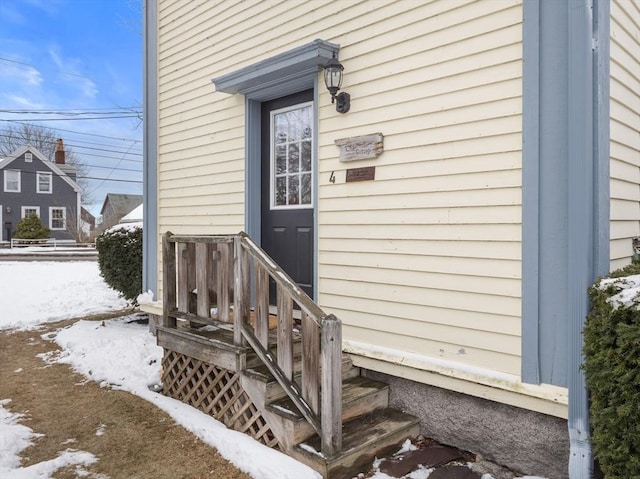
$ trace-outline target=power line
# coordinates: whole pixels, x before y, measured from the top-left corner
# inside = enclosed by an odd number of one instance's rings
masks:
[[[81,149],[97,151],[103,151],[113,153],[118,153],[127,154],[135,156],[143,156],[142,153],[125,151],[114,149],[117,148],[121,148],[123,147],[102,148],[92,147],[80,145],[75,144],[71,142],[65,141],[64,145],[74,148]],[[39,143],[51,145],[52,146],[57,144],[55,140],[47,141],[49,140],[40,140]],[[9,138],[15,138],[15,136],[7,133],[0,130],[0,137]],[[101,144],[101,146],[110,146],[107,144]],[[78,153],[84,155],[89,153]],[[20,140],[20,137],[15,139]]]
[[[0,57],[0,61],[3,61],[12,63],[20,65],[27,66],[36,70],[39,72],[39,68],[34,65],[27,63],[9,59],[8,58]],[[89,80],[93,82],[94,80],[88,77],[76,73],[61,71],[63,70],[53,70],[55,71],[66,75],[73,76]]]
[[[79,134],[80,135],[92,136],[97,137],[122,141],[142,143],[142,140],[130,139],[115,137],[97,134],[83,132],[75,130],[71,130],[56,128],[55,131],[60,131]],[[29,124],[23,120],[24,121],[11,120],[12,123],[25,124]],[[9,120],[4,120],[0,119],[0,121],[7,121]]]
[[[56,110],[48,109],[32,109],[28,110],[26,109],[4,110],[0,110],[1,111],[15,113],[28,113],[61,112],[75,112],[84,110],[79,108],[61,108]],[[130,111],[142,111],[139,106],[123,107],[118,106],[114,107],[100,107],[92,108],[92,110],[105,111],[123,110]]]
[[[22,122],[35,122],[58,121],[68,121],[91,120],[103,120],[107,119],[130,118],[139,118],[139,116],[135,114],[130,115],[113,116],[95,117],[71,118],[43,118],[23,119],[19,120],[5,119],[0,119],[0,121],[15,122],[19,123]]]
[[[112,181],[119,182],[136,183],[140,184],[144,181],[140,180],[113,179],[108,177],[104,178],[103,177],[81,176],[75,176],[75,179],[70,175],[66,175],[68,178],[73,180],[83,179],[102,181],[104,184],[104,181]],[[36,176],[38,172],[19,170],[22,176],[24,174]],[[56,176],[62,177],[60,174]],[[98,188],[94,188],[93,192]],[[142,173],[141,170],[137,172]],[[109,168],[108,166],[104,168]]]
[[[19,114],[30,114],[51,115],[55,115],[73,117],[78,117],[84,115],[109,115],[110,118],[113,115],[121,115],[125,111],[138,116],[142,114],[142,112],[137,110],[115,110],[93,111],[71,111],[73,110],[65,111],[46,110],[33,111],[25,110],[21,111],[15,110],[0,110],[0,113]],[[120,116],[115,117],[120,118]]]
[[[112,170],[116,167],[104,166],[94,165],[88,164],[83,165],[92,168],[109,169],[113,169]],[[133,172],[142,173],[142,171],[138,169],[134,169],[120,168],[118,166],[117,170],[120,171],[126,171]]]

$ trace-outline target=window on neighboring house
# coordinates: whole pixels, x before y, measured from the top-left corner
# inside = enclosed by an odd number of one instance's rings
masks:
[[[22,209],[22,213],[21,217],[24,218],[33,214],[34,214],[39,217],[40,217],[40,207],[36,206],[23,206]]]
[[[66,208],[62,207],[49,207],[49,228],[52,230],[66,230]]]
[[[4,170],[4,192],[21,192],[21,179],[19,170]]]
[[[52,172],[37,172],[37,193],[52,193]]]

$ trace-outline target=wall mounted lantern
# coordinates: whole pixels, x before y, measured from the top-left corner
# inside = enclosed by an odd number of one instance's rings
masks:
[[[347,92],[336,93],[339,91],[342,84],[344,67],[336,58],[334,53],[332,58],[323,66],[323,71],[325,84],[328,90],[331,94],[332,104],[336,101],[336,111],[340,113],[345,113],[349,111],[350,107],[350,96]]]
[[[7,206],[5,210],[7,214],[11,213],[11,207],[9,206]]]

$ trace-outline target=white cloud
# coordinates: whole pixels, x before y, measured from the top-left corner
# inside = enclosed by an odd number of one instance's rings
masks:
[[[51,16],[55,16],[59,11],[64,2],[60,0],[23,0],[28,4],[34,7],[43,11]]]
[[[43,78],[39,70],[34,67],[28,65],[17,63],[5,62],[0,70],[0,78],[2,78],[5,85],[14,82],[20,84],[26,84],[34,86],[38,86],[43,82]]]
[[[25,16],[12,6],[1,2],[0,5],[0,17],[3,21],[3,23],[9,23],[13,24],[22,25],[26,24],[26,20]]]
[[[81,92],[82,95],[87,98],[95,98],[99,92],[97,85],[89,78],[79,73],[81,62],[80,60],[69,58],[63,58],[58,51],[58,47],[54,45],[48,49],[48,53],[59,70],[65,83],[75,89]]]
[[[18,105],[23,107],[26,109],[39,109],[43,108],[43,104],[34,102],[22,96],[14,95],[8,95],[7,98],[12,104]]]

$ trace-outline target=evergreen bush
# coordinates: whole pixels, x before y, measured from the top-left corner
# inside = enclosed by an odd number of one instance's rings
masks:
[[[616,282],[601,284],[599,280],[589,290],[591,306],[584,330],[584,367],[586,380],[590,393],[590,410],[593,450],[606,479],[627,479],[640,476],[640,298],[636,297],[631,304],[620,304],[610,299],[624,289],[624,279],[620,279],[623,284]],[[640,262],[635,260],[632,264],[611,274],[614,279],[640,274]]]
[[[137,297],[142,291],[142,264],[143,258],[142,254],[143,236],[142,228],[138,227],[130,228],[112,228],[99,235],[96,239],[96,248],[99,254],[98,262],[101,276],[110,287],[120,292],[122,296],[133,304],[137,305]]]
[[[50,237],[50,229],[44,226],[40,218],[35,214],[30,214],[21,220],[17,225],[13,237],[17,239],[46,239]]]

